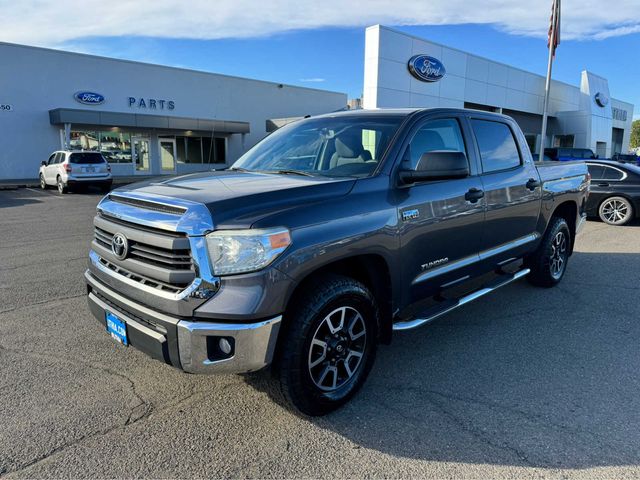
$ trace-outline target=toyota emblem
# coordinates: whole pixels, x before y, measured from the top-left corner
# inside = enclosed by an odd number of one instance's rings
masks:
[[[129,247],[127,238],[121,233],[117,233],[113,235],[111,243],[111,249],[114,255],[120,260],[124,260],[127,256]]]

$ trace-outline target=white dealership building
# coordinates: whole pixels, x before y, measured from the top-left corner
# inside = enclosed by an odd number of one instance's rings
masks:
[[[114,175],[140,175],[179,174],[224,167],[233,161],[286,118],[320,114],[346,108],[347,94],[190,70],[12,44],[0,43],[0,169],[0,180],[37,178],[40,162],[47,159],[51,152],[63,148],[100,150],[111,164]]]
[[[522,128],[532,151],[539,151],[545,84],[545,77],[511,66],[382,26],[376,25],[366,29],[363,108],[408,107],[441,107],[470,108],[501,112],[512,116]],[[615,152],[628,152],[633,116],[633,105],[610,97],[607,78],[583,70],[579,85],[572,85],[552,80],[549,107],[549,122],[546,146],[589,148],[602,157],[609,157]],[[423,78],[413,72],[409,62],[415,57],[423,57],[422,65],[427,74],[440,70],[436,75],[427,75]],[[424,67],[424,57],[430,63]]]
[[[225,167],[275,127],[298,117],[342,110],[347,104],[347,94],[191,70],[5,43],[0,43],[0,180],[36,179],[39,165],[52,151],[64,148],[100,150],[111,164],[114,175],[140,175],[179,174]],[[366,28],[365,63],[362,107],[367,108],[402,107],[463,107],[497,111],[510,115],[520,124],[533,151],[539,150],[544,84],[542,76],[381,26]],[[552,83],[547,146],[590,148],[602,157],[628,150],[634,105],[610,97],[607,79],[584,70],[579,86],[556,81]],[[347,73],[357,77],[357,71]]]

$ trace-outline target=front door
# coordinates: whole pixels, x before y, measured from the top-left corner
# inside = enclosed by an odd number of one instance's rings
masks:
[[[150,174],[150,162],[149,139],[144,137],[132,137],[131,141],[133,162],[135,167],[134,174]]]
[[[398,188],[397,193],[400,201],[398,210],[402,248],[403,304],[410,304],[435,294],[442,287],[446,287],[464,279],[476,266],[483,228],[485,203],[482,194],[482,185],[473,156],[469,156],[463,138],[461,124],[458,118],[441,118],[426,121],[416,128],[404,157],[404,168],[415,168],[422,154],[431,151],[458,151],[466,154],[470,164],[470,175],[464,178],[429,181]]]
[[[159,147],[161,167],[162,173],[175,173],[176,167],[176,139],[162,138],[159,141]]]

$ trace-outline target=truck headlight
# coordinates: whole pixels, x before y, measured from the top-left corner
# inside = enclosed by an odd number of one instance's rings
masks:
[[[206,240],[214,275],[224,275],[244,273],[260,270],[268,265],[284,251],[291,243],[289,230],[285,228],[268,229],[224,230],[212,232],[206,236]]]

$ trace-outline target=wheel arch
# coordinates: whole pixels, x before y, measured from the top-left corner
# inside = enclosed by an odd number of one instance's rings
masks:
[[[321,266],[307,273],[291,292],[287,301],[286,310],[290,309],[293,303],[300,297],[299,293],[309,288],[320,278],[328,274],[336,274],[351,278],[362,283],[370,290],[377,301],[380,312],[380,341],[387,344],[391,341],[392,327],[392,284],[390,268],[385,258],[378,254],[362,254],[353,256],[342,258]]]
[[[550,218],[563,218],[568,224],[571,236],[570,249],[570,254],[572,254],[575,242],[576,231],[577,225],[576,225],[578,213],[578,206],[575,201],[569,200],[560,204],[554,209]],[[552,224],[550,220],[549,225]]]

